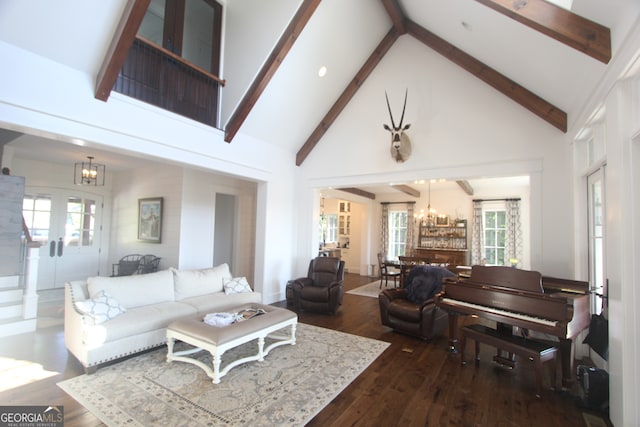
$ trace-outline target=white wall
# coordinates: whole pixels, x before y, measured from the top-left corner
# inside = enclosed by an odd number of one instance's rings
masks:
[[[637,171],[640,166],[640,118],[638,106],[640,102],[640,73],[632,78],[620,81],[611,92],[604,103],[606,111],[604,119],[606,154],[605,185],[605,204],[606,208],[605,229],[606,276],[608,284],[609,351],[609,360],[605,365],[610,375],[611,419],[614,425],[637,425],[640,417],[637,399],[640,394],[640,370],[637,363],[640,346],[640,317],[637,312],[640,301],[640,278],[637,265],[640,249],[636,240],[640,223],[638,212],[638,194],[640,183]]]
[[[294,155],[268,143],[238,133],[232,144],[224,142],[222,132],[113,92],[107,103],[96,100],[93,95],[93,79],[87,75],[0,41],[0,55],[13,66],[0,68],[0,80],[13,82],[4,86],[0,96],[0,127],[12,130],[51,137],[76,145],[85,151],[93,147],[111,149],[168,163],[183,164],[206,171],[212,171],[260,183],[255,206],[257,222],[254,235],[248,229],[242,239],[255,238],[256,251],[254,287],[263,292],[265,302],[270,303],[284,298],[284,286],[292,274],[292,255],[296,245],[292,225],[294,221]],[[143,192],[153,196],[168,192],[165,224],[169,221],[180,221],[182,176],[169,168],[150,171],[151,176],[158,176],[158,185],[128,196],[129,204]],[[164,256],[163,265],[179,264],[178,253],[180,243],[177,236],[163,229],[163,243],[175,245]],[[242,196],[242,201],[251,209],[253,202]],[[134,209],[137,222],[137,204]]]
[[[640,36],[640,27],[636,21],[635,27],[599,88],[585,113],[589,117],[582,122],[582,128],[577,127],[574,154],[575,171],[573,178],[574,194],[582,194],[573,209],[577,227],[585,227],[587,223],[587,202],[585,197],[588,175],[600,166],[605,166],[605,275],[608,282],[608,308],[605,312],[609,321],[609,360],[605,361],[594,354],[593,359],[609,372],[610,418],[615,426],[640,425],[640,408],[637,403],[640,392],[640,370],[637,363],[640,350],[640,317],[637,313],[640,302],[640,273],[637,260],[640,256],[639,234],[640,222],[638,193],[640,186],[640,127]],[[588,243],[584,232],[577,232],[576,277],[588,279]],[[589,156],[588,140],[589,136],[594,136],[595,145],[594,156]]]
[[[260,68],[268,56],[301,3],[301,0],[280,0],[273,2],[242,0],[224,1],[224,45],[223,49],[222,78],[227,78],[227,83],[222,91],[222,118],[220,122],[225,125],[231,115]]]
[[[180,268],[205,268],[211,266],[214,258],[214,252],[213,239],[216,221],[215,214],[215,202],[217,193],[232,195],[236,197],[236,207],[238,214],[236,221],[236,244],[234,248],[232,273],[237,276],[245,276],[253,284],[254,276],[253,272],[255,245],[254,241],[256,208],[256,184],[251,182],[243,181],[229,177],[214,175],[206,172],[186,169],[184,173],[182,192],[182,206],[180,246],[179,252],[180,260]]]
[[[179,267],[179,242],[181,238],[180,222],[182,199],[182,171],[180,167],[165,165],[161,174],[157,173],[157,167],[145,166],[126,172],[114,174],[113,183],[112,217],[110,232],[109,258],[111,263],[115,263],[123,256],[130,254],[151,254],[161,257],[160,268]],[[140,198],[163,197],[163,205],[161,239],[161,243],[151,243],[138,240],[138,202]]]
[[[566,167],[572,159],[566,135],[551,126],[409,36],[403,36],[396,42],[299,169],[298,192],[309,195],[316,188],[339,187],[386,183],[410,183],[417,179],[443,178],[452,179],[524,175],[530,175],[530,266],[549,275],[571,278],[573,273],[573,249],[571,169]],[[389,153],[389,135],[381,125],[389,120],[383,92],[388,91],[391,104],[401,104],[406,87],[409,91],[404,122],[412,124],[408,133],[413,143],[413,154],[409,160],[401,164],[393,161]],[[309,236],[309,228],[299,230],[300,236]],[[307,251],[311,253],[314,246],[308,237]],[[306,213],[312,215],[315,207],[309,206]],[[411,67],[406,66],[406,58],[412,58]],[[307,203],[314,203],[313,196],[308,196]],[[378,229],[371,229],[371,235],[376,236]],[[432,198],[432,205],[443,203]]]

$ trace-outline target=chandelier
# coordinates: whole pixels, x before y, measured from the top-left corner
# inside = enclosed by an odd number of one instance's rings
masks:
[[[105,165],[93,163],[94,156],[87,156],[89,162],[76,162],[74,168],[74,184],[79,185],[83,185],[104,186],[105,182]]]
[[[424,209],[421,209],[419,214],[417,215],[417,219],[419,220],[421,225],[430,228],[435,228],[436,224],[436,210],[432,208],[430,203],[431,187],[431,181],[429,181],[428,186],[428,204],[426,214]]]

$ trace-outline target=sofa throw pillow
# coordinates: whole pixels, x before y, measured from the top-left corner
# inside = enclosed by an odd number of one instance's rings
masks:
[[[443,267],[427,265],[414,267],[410,272],[405,281],[404,286],[407,293],[407,298],[411,301],[417,304],[422,304],[427,300],[434,297],[442,288],[442,280],[446,277],[456,276],[451,271]]]
[[[100,291],[93,299],[75,302],[76,308],[83,314],[91,319],[95,325],[101,324],[126,312],[126,309],[114,298],[104,291]]]
[[[223,279],[224,287],[225,294],[230,294],[241,293],[252,292],[252,290],[246,278],[247,277],[238,277],[230,279]]]
[[[181,300],[192,297],[210,294],[217,292],[222,292],[224,289],[223,284],[225,279],[231,279],[232,277],[228,264],[225,263],[212,268],[189,270],[184,270],[172,269],[174,275],[175,293],[176,300]]]
[[[95,298],[100,291],[104,291],[116,299],[123,306],[128,309],[143,306],[155,304],[163,302],[175,302],[173,273],[168,270],[162,270],[157,272],[137,275],[117,277],[107,277],[101,276],[89,277],[87,281],[90,298]]]

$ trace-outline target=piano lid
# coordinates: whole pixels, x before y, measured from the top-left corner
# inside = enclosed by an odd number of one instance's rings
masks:
[[[534,271],[518,269],[512,267],[500,266],[491,266],[473,265],[469,281],[504,287],[536,293],[544,294],[544,289],[542,285],[542,277],[541,273]]]

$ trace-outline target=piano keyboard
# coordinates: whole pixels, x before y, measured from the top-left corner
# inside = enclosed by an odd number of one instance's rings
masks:
[[[535,317],[513,312],[498,309],[491,307],[475,304],[463,301],[446,298],[442,298],[441,302],[454,306],[460,306],[475,309],[486,312],[510,317],[532,322],[553,327],[557,326],[558,322],[546,319]]]

